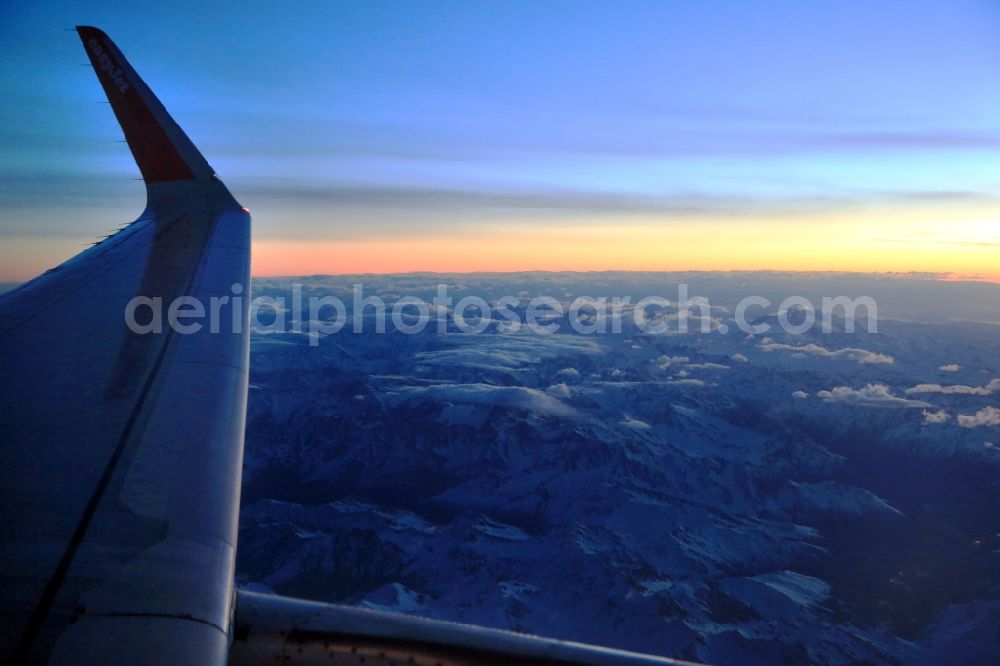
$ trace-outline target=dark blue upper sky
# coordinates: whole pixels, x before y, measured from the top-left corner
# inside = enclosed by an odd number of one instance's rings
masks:
[[[21,244],[16,260],[34,270],[83,237],[132,218],[142,203],[142,190],[111,114],[73,33],[63,29],[89,23],[106,29],[235,192],[255,213],[257,239],[353,239],[405,233],[460,234],[492,224],[582,224],[614,215],[657,215],[664,225],[679,216],[793,210],[809,212],[945,198],[962,205],[995,198],[1000,177],[1000,3],[977,0],[834,2],[765,1],[659,2],[325,2],[309,3],[198,2],[146,3],[28,2],[11,0],[0,9],[0,122],[0,235]],[[38,266],[30,262],[31,237],[37,240]]]

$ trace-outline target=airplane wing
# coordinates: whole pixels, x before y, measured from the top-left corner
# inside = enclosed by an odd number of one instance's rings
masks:
[[[662,664],[674,661],[487,629],[234,590],[234,571],[248,374],[250,217],[218,179],[211,167],[106,35],[94,27],[78,27],[79,35],[146,184],[148,206],[137,220],[68,261],[0,297],[0,509],[0,657],[12,664],[254,664],[258,663],[565,664]]]
[[[224,663],[228,646],[248,370],[247,303],[233,297],[249,283],[250,218],[214,174],[209,165],[103,31],[82,26],[77,30],[145,181],[148,196],[146,209],[135,223],[0,298],[0,513],[0,652],[12,663]],[[185,295],[208,305],[212,297],[230,297],[222,310],[226,326],[182,335],[169,326],[165,311],[160,332],[133,332],[126,322],[126,307],[135,296],[164,307]],[[151,305],[134,311],[135,322],[155,326]]]
[[[566,666],[570,664],[601,666],[647,666],[688,663],[664,658],[493,629],[372,610],[305,601],[239,590],[230,659],[230,666],[260,666],[277,663],[310,665],[329,664],[365,664],[373,666]]]

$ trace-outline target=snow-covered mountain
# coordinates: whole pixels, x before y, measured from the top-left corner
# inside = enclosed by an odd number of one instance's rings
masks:
[[[840,318],[829,333],[784,334],[775,308],[758,308],[754,322],[772,324],[767,335],[748,335],[733,325],[734,294],[820,292],[829,279],[723,274],[684,276],[604,273],[364,277],[365,291],[391,302],[405,295],[428,297],[441,281],[458,297],[549,294],[563,302],[579,295],[649,295],[683,280],[712,301],[710,332],[645,334],[626,321],[620,333],[581,335],[563,323],[556,334],[508,333],[499,320],[477,335],[428,328],[419,334],[339,331],[312,345],[301,332],[254,335],[238,571],[241,583],[294,595],[487,625],[715,663],[990,663],[1000,651],[1000,427],[992,412],[1000,402],[1000,326],[924,316],[883,302],[922,289],[919,279],[871,278],[871,291],[883,293],[879,333],[849,333]],[[358,278],[258,279],[253,294],[289,297],[293,282],[302,283],[307,294],[344,294]],[[955,285],[949,307],[968,301],[972,319],[982,320],[1000,291]],[[846,282],[857,296],[867,283],[856,276]]]

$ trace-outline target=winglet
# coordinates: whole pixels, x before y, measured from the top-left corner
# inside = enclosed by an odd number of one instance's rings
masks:
[[[210,179],[215,172],[183,131],[173,120],[160,102],[131,66],[116,46],[104,32],[97,28],[77,25],[77,30],[92,65],[120,124],[135,160],[146,183]]]

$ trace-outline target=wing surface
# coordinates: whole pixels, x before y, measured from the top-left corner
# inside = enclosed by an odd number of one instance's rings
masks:
[[[269,664],[317,665],[322,664],[384,666],[566,666],[570,664],[601,666],[648,666],[685,664],[676,660],[480,627],[358,608],[331,605],[239,590],[229,666],[262,666]]]
[[[228,642],[248,368],[247,298],[250,219],[108,37],[97,28],[79,27],[78,32],[147,185],[147,208],[135,222],[57,267],[0,298],[0,634],[0,655],[13,663],[73,663],[220,664],[225,662]],[[182,296],[209,307],[212,297],[228,300],[219,309],[220,331],[179,332],[168,325],[168,306]],[[153,305],[134,309],[135,323],[154,325],[154,304],[162,304],[162,330],[136,333],[126,323],[126,308],[136,296]]]

